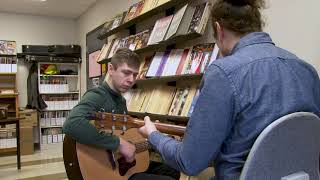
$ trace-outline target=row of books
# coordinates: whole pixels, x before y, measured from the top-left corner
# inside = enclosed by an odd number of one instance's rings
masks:
[[[15,129],[11,128],[9,129],[5,129],[8,128],[9,127],[6,127],[6,128],[0,128],[0,149],[5,148],[12,148],[16,147],[16,143],[17,141],[16,136]]]
[[[124,95],[127,101],[128,110],[134,112],[144,112],[156,114],[178,116],[190,116],[192,110],[193,110],[192,106],[198,98],[195,98],[198,93],[196,84],[191,86],[181,87],[163,86],[159,86],[153,89],[134,89],[130,91]]]
[[[41,113],[40,122],[41,127],[47,127],[58,126],[62,126],[66,120],[70,113],[70,111],[57,111],[55,112],[45,112]]]
[[[0,57],[0,73],[16,73],[17,71],[17,62],[16,58],[10,57]]]
[[[0,138],[0,149],[7,148],[15,148],[17,143],[17,139],[15,138]]]
[[[56,96],[49,95],[42,95],[42,99],[44,100],[47,105],[46,111],[47,110],[69,110],[71,109],[78,104],[79,100],[79,95],[77,94],[73,94],[69,95],[54,95]]]
[[[206,69],[213,61],[217,59],[219,51],[218,45],[211,43],[206,44],[202,44],[196,45],[192,47],[183,49],[177,49],[167,50],[164,52],[156,52],[154,56],[150,57],[147,56],[141,64],[139,71],[139,75],[138,75],[137,79],[142,79],[150,77],[173,76],[187,74],[195,74],[204,73]]]
[[[52,128],[48,129],[44,129],[43,134],[42,132],[42,136],[41,138],[42,144],[49,144],[63,142],[63,141],[65,134],[62,133],[62,129],[60,128]]]
[[[99,54],[96,58],[97,62],[101,61],[107,58],[111,58],[119,48],[121,48],[125,47],[130,49],[133,51],[142,48],[146,47],[150,34],[150,30],[146,30],[144,31],[139,33],[135,35],[133,35],[123,38],[117,38],[113,39],[109,42],[103,45],[103,46]]]
[[[193,33],[203,34],[207,24],[209,18],[210,12],[210,3],[206,2],[198,5],[194,7],[193,5],[187,4],[176,12],[174,15],[167,16],[156,21],[155,25],[148,41],[148,45],[152,45],[171,38],[176,36],[188,34]]]
[[[68,83],[66,79],[56,78],[52,78],[48,79],[48,78],[45,79],[41,78],[40,81],[39,88],[39,92],[42,93],[65,93],[69,92],[69,87]]]
[[[16,43],[17,42],[13,41],[0,40],[0,55],[14,55],[18,54],[16,52]]]
[[[143,0],[134,4],[126,11],[118,14],[109,21],[105,23],[100,34],[101,35],[102,35],[115,28],[121,25],[122,24],[127,22],[151,10],[171,0]]]

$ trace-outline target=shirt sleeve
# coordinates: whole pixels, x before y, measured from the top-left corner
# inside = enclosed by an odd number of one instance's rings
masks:
[[[96,146],[96,147],[111,150],[116,150],[119,145],[119,138],[110,134],[103,133],[99,133],[97,129],[93,125],[89,123],[88,115],[98,111],[101,107],[98,105],[104,103],[100,101],[106,100],[97,92],[92,91],[86,93],[79,104],[73,108],[67,120],[63,126],[63,132],[70,136],[78,142],[82,144],[86,144]]]
[[[189,120],[187,128],[182,142],[177,141],[158,132],[154,132],[150,135],[149,140],[151,144],[162,156],[165,162],[172,167],[189,175],[195,175],[199,173],[204,169],[208,167],[211,162],[215,159],[220,151],[221,146],[229,133],[233,125],[233,117],[235,106],[234,92],[230,82],[223,70],[222,70],[216,66],[212,65],[205,75],[204,77],[203,86],[200,92],[199,98],[195,106],[195,108]]]

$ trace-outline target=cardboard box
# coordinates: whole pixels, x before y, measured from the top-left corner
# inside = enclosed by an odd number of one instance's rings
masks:
[[[20,140],[21,142],[26,141],[32,141],[33,143],[33,128],[20,128]]]
[[[30,128],[20,128],[20,142],[21,154],[24,155],[29,155],[34,153],[34,148],[33,133],[33,129],[32,127]]]
[[[30,143],[24,142],[26,143],[21,143],[20,145],[21,155],[30,155],[34,153],[34,146],[33,142],[28,142]]]
[[[26,118],[21,120],[20,121],[20,127],[27,127],[38,126],[38,112],[36,110],[30,109],[26,109],[22,111],[19,111],[19,117]]]

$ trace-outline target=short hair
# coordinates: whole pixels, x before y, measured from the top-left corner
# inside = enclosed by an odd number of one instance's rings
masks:
[[[223,26],[228,29],[234,32],[241,34],[246,34],[252,32],[258,32],[263,30],[264,23],[261,17],[260,9],[264,8],[265,4],[264,0],[216,0],[212,8],[212,22],[214,27],[215,22],[219,22]],[[216,36],[216,29],[213,27],[215,36]]]
[[[139,55],[127,48],[119,48],[116,52],[111,59],[111,63],[115,68],[116,69],[121,65],[124,63],[125,63],[130,67],[139,68],[140,66],[140,59]]]

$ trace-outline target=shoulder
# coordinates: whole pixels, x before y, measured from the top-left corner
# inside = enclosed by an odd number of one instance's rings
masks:
[[[104,102],[106,98],[108,98],[110,96],[109,93],[99,86],[99,87],[94,88],[90,89],[83,95],[82,100],[83,101],[92,101],[96,103],[103,102]]]

